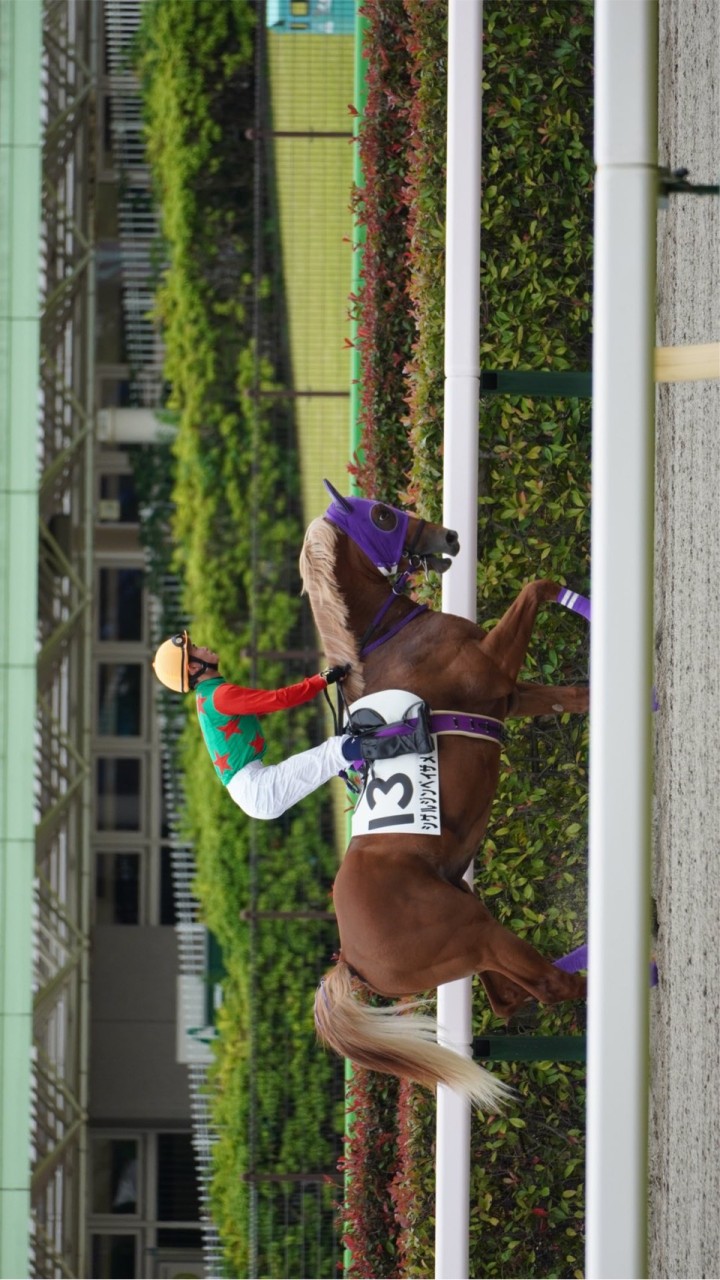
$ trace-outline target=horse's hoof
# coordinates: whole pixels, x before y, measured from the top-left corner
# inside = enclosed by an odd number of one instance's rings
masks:
[[[507,1026],[519,1034],[535,1031],[540,1011],[540,1003],[531,997],[529,997],[517,1005],[505,1015],[503,1015]]]
[[[587,1027],[587,1004],[585,1000],[580,1000],[574,1014],[574,1020],[577,1030],[580,1031],[585,1032]]]

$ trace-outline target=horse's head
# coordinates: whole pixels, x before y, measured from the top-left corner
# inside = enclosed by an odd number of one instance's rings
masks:
[[[343,530],[386,577],[396,573],[402,560],[407,559],[413,568],[424,567],[443,574],[450,566],[452,557],[458,555],[459,543],[457,532],[426,521],[381,502],[369,499],[341,496],[328,481],[323,481],[333,500],[325,512],[325,518]]]

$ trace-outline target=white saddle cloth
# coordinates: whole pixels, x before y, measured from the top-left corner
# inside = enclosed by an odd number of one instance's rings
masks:
[[[365,786],[356,804],[352,820],[352,835],[414,833],[441,835],[441,826],[437,737],[432,735],[433,750],[426,754],[408,754],[391,759],[374,761],[369,767]],[[371,708],[388,724],[401,721],[407,713],[411,716],[419,700],[417,696],[405,690],[392,689],[367,695],[351,705],[350,714],[363,708]]]

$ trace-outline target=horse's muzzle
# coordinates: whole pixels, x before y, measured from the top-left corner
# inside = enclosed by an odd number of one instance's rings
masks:
[[[423,561],[428,569],[441,574],[445,573],[452,566],[452,561],[450,558],[431,555],[423,556]],[[451,554],[458,554],[456,552]]]
[[[455,557],[459,553],[460,545],[458,534],[453,530],[444,530],[445,549],[437,548],[439,555],[430,554],[425,557],[426,563],[429,568],[441,574],[446,572],[451,567],[451,560],[446,557]],[[442,554],[446,550],[447,554]]]

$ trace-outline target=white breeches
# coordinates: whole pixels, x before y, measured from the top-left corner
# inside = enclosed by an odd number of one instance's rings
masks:
[[[260,760],[251,761],[235,774],[226,788],[233,800],[248,816],[259,819],[274,819],[347,767],[348,763],[342,755],[341,747],[342,737],[332,737],[319,746],[292,756],[276,765],[266,765]]]

